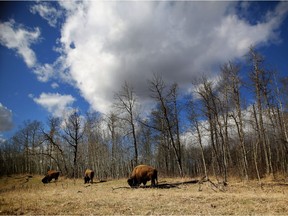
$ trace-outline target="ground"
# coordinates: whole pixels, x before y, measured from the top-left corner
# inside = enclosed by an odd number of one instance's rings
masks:
[[[229,214],[246,215],[250,214],[287,215],[288,209],[287,201],[288,195],[288,183],[284,180],[275,181],[271,180],[263,182],[262,186],[256,181],[243,182],[239,180],[232,180],[223,191],[213,187],[208,183],[203,184],[200,190],[199,184],[185,184],[170,188],[143,188],[133,189],[128,187],[126,179],[114,180],[110,180],[106,182],[101,182],[97,181],[93,184],[84,184],[84,179],[67,179],[60,177],[58,181],[49,183],[44,185],[41,181],[42,176],[35,176],[21,175],[21,176],[0,177],[0,214],[4,215],[27,214],[45,215],[46,214],[63,214],[67,215],[78,214],[86,215],[90,214],[101,215],[130,215],[134,214],[141,215],[200,215],[220,215]],[[171,183],[191,180],[192,179],[168,178],[161,178],[159,183]]]

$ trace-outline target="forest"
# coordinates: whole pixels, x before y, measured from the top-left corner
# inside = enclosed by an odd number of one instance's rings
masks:
[[[115,93],[115,99],[112,110],[109,114],[103,114],[96,112],[81,113],[78,109],[63,114],[63,118],[48,117],[46,122],[40,122],[36,120],[26,120],[12,137],[0,143],[0,176],[25,173],[45,175],[48,169],[60,170],[62,176],[66,176],[70,178],[82,178],[85,168],[94,169],[96,178],[101,179],[114,178],[126,178],[134,167],[138,164],[148,164],[157,168],[160,176],[176,177],[214,176],[226,182],[233,176],[244,180],[255,179],[261,181],[263,177],[279,175],[287,177],[288,171],[288,117],[287,113],[288,103],[288,77],[280,77],[275,70],[269,68],[264,56],[251,47],[244,63],[228,62],[220,67],[217,79],[210,80],[207,76],[195,79],[191,83],[191,92],[182,94],[177,83],[166,83],[163,76],[155,73],[147,83],[151,99],[156,103],[149,114],[140,113],[139,102],[132,84],[124,83],[120,91]]]

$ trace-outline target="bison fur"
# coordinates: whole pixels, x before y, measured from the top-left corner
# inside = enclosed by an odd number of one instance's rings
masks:
[[[127,181],[131,188],[132,187],[139,187],[142,182],[144,186],[146,185],[147,181],[150,181],[151,179],[151,186],[155,187],[158,183],[157,170],[154,168],[150,166],[146,165],[137,165],[133,170],[130,177]]]
[[[53,170],[49,170],[47,173],[47,174],[42,180],[43,183],[45,184],[49,183],[52,179],[55,179],[55,181],[59,179],[58,178],[60,174],[60,172],[58,171]]]
[[[93,183],[94,173],[94,171],[89,169],[86,169],[84,176],[84,182],[85,184],[90,182]]]

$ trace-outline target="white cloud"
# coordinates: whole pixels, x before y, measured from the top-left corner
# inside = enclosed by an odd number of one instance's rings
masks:
[[[33,69],[34,74],[36,75],[38,80],[41,82],[48,82],[48,81],[53,79],[56,80],[61,80],[72,85],[76,82],[75,81],[71,79],[71,75],[69,73],[69,67],[65,61],[65,57],[64,56],[60,56],[53,62],[55,63],[50,64],[44,63],[46,64],[36,64],[34,68]],[[54,89],[55,85],[54,84],[54,87],[52,86]]]
[[[0,103],[0,132],[3,131],[8,131],[12,129],[13,127],[12,111],[8,109],[8,108],[4,106]]]
[[[47,82],[50,78],[54,76],[54,70],[53,65],[48,64],[44,64],[42,65],[38,65],[34,68],[34,72],[37,76],[38,80],[42,82]]]
[[[63,117],[64,114],[68,112],[72,109],[71,106],[75,100],[75,99],[73,96],[69,95],[62,95],[58,93],[43,93],[38,97],[40,98],[33,98],[33,99],[36,103],[40,105],[44,108],[55,117]]]
[[[61,16],[62,15],[62,11],[50,6],[48,2],[38,2],[37,4],[33,5],[30,9],[31,13],[35,14],[38,13],[41,17],[47,21],[50,26],[55,27],[56,27],[57,21]]]
[[[59,84],[55,82],[54,81],[51,85],[52,88],[55,89],[59,87]]]
[[[34,28],[36,29],[30,31],[21,26],[17,26],[14,20],[13,19],[7,22],[0,22],[0,43],[10,49],[16,50],[16,51],[24,60],[26,64],[29,68],[31,68],[35,65],[37,61],[36,56],[33,50],[30,48],[31,44],[35,43],[39,40],[40,34],[40,32],[39,28]]]
[[[141,101],[148,101],[147,84],[147,79],[151,78],[152,73],[158,72],[162,74],[167,82],[177,82],[185,92],[193,79],[206,73],[211,73],[215,67],[229,60],[243,57],[251,44],[256,45],[270,42],[275,39],[277,30],[283,18],[287,13],[287,4],[283,3],[271,12],[267,13],[267,19],[255,25],[250,24],[249,22],[239,18],[231,8],[235,7],[235,2],[123,2],[113,2],[85,1],[81,3],[66,4],[66,1],[59,4],[68,11],[65,22],[62,26],[61,35],[62,62],[69,71],[70,78],[75,81],[74,85],[79,89],[82,95],[91,105],[93,109],[106,113],[113,101],[113,94],[118,91],[125,81],[132,83]]]
[[[32,50],[31,45],[38,42],[40,39],[40,32],[39,28],[35,28],[34,31],[27,28],[22,25],[17,24],[13,19],[7,22],[0,22],[0,44],[10,49],[14,50],[21,56],[28,67],[32,69],[33,73],[36,75],[38,80],[42,82],[46,82],[53,78],[59,78],[67,82],[73,83],[70,78],[70,76],[67,72],[68,67],[63,59],[65,57],[61,56],[52,64],[42,64],[38,62],[35,52]]]
[[[76,81],[71,78],[71,74],[69,72],[69,66],[66,61],[66,57],[64,56],[60,56],[51,64],[41,64],[43,65],[38,64],[34,67],[33,71],[37,76],[38,80],[42,82],[47,82],[54,79],[55,80],[59,81],[60,80],[69,84],[74,85],[75,82]]]

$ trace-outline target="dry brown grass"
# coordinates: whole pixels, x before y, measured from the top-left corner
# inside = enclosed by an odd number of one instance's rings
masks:
[[[86,215],[90,214],[103,215],[113,215],[118,214],[130,215],[134,214],[141,215],[176,215],[200,215],[219,215],[230,214],[245,215],[249,214],[288,215],[288,184],[284,182],[278,182],[268,181],[264,182],[264,186],[260,187],[257,182],[252,181],[244,183],[235,181],[230,182],[225,192],[217,191],[212,190],[209,184],[203,185],[202,191],[199,191],[199,184],[194,184],[180,185],[179,187],[167,189],[139,188],[137,189],[125,188],[112,189],[115,188],[128,186],[125,179],[109,181],[102,183],[89,184],[85,186],[82,179],[73,180],[61,178],[55,183],[53,182],[46,185],[42,184],[40,176],[34,176],[27,181],[26,176],[0,177],[0,214],[33,214],[40,215],[53,214],[51,215],[62,214],[68,215],[77,214]],[[173,182],[183,181],[183,179],[169,179],[167,178],[160,181]]]

